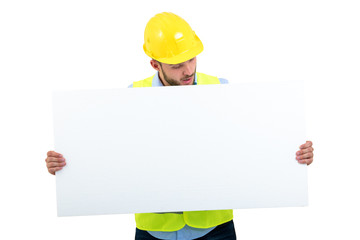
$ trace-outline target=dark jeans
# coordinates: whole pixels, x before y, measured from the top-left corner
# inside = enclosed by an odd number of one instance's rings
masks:
[[[196,239],[197,240],[236,240],[236,235],[234,225],[232,220],[226,223],[225,223],[218,226],[214,229],[204,236]],[[146,231],[141,230],[137,228],[136,227],[136,231],[135,240],[156,240],[159,238],[156,238],[151,235]]]

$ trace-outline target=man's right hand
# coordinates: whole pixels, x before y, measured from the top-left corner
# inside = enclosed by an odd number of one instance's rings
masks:
[[[65,160],[62,155],[62,154],[52,151],[48,151],[50,152],[47,152],[47,157],[45,160],[47,168],[49,173],[55,175],[55,172],[61,170],[66,164]]]

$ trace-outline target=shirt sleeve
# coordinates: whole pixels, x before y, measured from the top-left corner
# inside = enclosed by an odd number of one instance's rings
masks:
[[[221,78],[219,78],[220,84],[228,84],[229,83],[227,79]]]

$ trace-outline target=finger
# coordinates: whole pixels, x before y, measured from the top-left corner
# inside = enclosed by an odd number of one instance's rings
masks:
[[[307,148],[312,146],[312,142],[310,141],[306,141],[306,143],[301,145],[300,148],[301,149]]]
[[[298,163],[303,164],[307,163],[306,160],[298,160]]]
[[[313,153],[312,152],[308,152],[310,153],[307,153],[300,155],[301,159],[308,159],[313,157]]]
[[[310,153],[306,153],[301,155],[298,155],[296,158],[297,160],[308,159],[313,157],[313,153],[311,151]]]
[[[47,167],[50,168],[59,167],[63,167],[67,164],[64,162],[59,163],[53,162],[49,162],[51,163],[47,163]]]
[[[54,168],[49,168],[48,170],[50,174],[55,175],[55,171],[56,172],[62,169],[62,167],[56,167]]]
[[[301,155],[309,152],[313,152],[314,149],[311,147],[303,149],[302,149],[298,151],[297,151],[296,155]]]
[[[53,162],[65,162],[65,160],[66,159],[62,158],[48,157],[46,162],[48,163]]]
[[[307,161],[305,160],[298,160],[298,163],[303,164],[307,164]]]
[[[302,164],[306,164],[309,165],[313,162],[313,158],[309,158],[309,159],[298,160],[298,163]]]
[[[47,157],[63,157],[62,154],[58,153],[54,151],[48,151],[47,153]]]

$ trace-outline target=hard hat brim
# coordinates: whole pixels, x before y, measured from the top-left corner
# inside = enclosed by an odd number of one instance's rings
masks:
[[[197,45],[193,48],[189,50],[171,58],[157,59],[160,62],[168,64],[177,64],[188,61],[189,60],[195,57],[203,51],[203,46],[201,42],[199,41]]]
[[[169,64],[177,64],[188,61],[189,60],[195,57],[202,52],[204,48],[202,43],[200,39],[198,38],[196,34],[195,33],[195,38],[196,40],[194,45],[192,48],[177,55],[172,57],[161,58],[157,58],[153,56],[152,55],[149,51],[148,52],[144,43],[143,48],[146,54],[150,57],[162,63]]]

